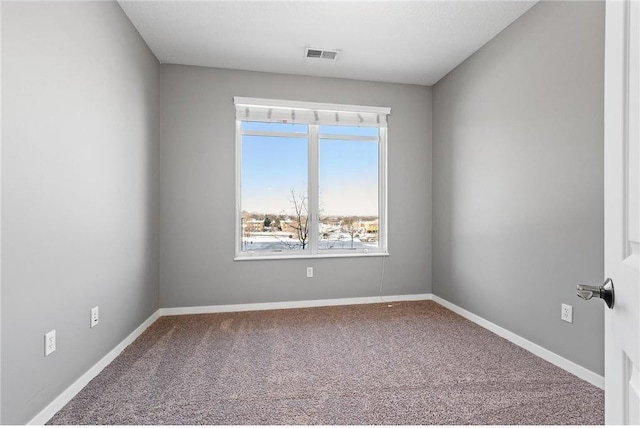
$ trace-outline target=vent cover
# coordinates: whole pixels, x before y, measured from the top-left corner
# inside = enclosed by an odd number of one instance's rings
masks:
[[[324,59],[331,60],[336,60],[339,53],[339,50],[333,50],[313,48],[305,48],[305,57],[308,58]]]

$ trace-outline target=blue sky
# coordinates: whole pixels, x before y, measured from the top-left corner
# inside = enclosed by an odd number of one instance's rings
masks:
[[[298,193],[306,193],[308,156],[306,139],[269,137],[243,136],[242,149],[242,209],[251,212],[279,214],[285,212],[291,213],[290,192],[292,188]]]
[[[306,193],[308,155],[306,138],[290,138],[243,136],[242,151],[242,210],[264,213],[293,213],[290,200],[292,187],[298,193]],[[378,142],[362,141],[342,141],[323,139],[320,143],[319,151],[320,165],[319,177],[320,185],[320,202],[323,215],[377,215],[378,203]],[[376,128],[336,127],[322,127],[321,133],[339,131],[344,134],[357,135],[377,135]],[[269,129],[306,130],[306,125],[270,124]],[[243,129],[265,129],[263,124],[253,124],[244,122]]]

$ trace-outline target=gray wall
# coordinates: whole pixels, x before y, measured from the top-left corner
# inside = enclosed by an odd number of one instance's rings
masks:
[[[382,268],[382,257],[298,260],[234,261],[235,193],[235,113],[232,96],[243,96],[391,107],[388,153],[389,244],[390,257],[385,261],[383,295],[431,293],[431,119],[431,88],[419,86],[375,83],[340,79],[317,78],[170,65],[162,65],[161,125],[161,180],[160,307],[168,307],[341,298],[378,295]],[[314,279],[305,278],[305,266],[314,266]]]
[[[434,254],[433,290],[435,294],[595,372],[603,375],[603,306],[601,302],[584,302],[575,296],[576,283],[600,284],[603,279],[603,114],[604,4],[600,2],[541,2],[434,86],[433,206]],[[574,324],[560,321],[561,302],[574,306]]]
[[[157,236],[159,129],[159,64],[115,2],[37,3],[4,2],[2,14],[2,151],[2,396],[3,424],[20,424],[28,421],[158,309],[158,249]],[[45,358],[43,352],[45,332],[57,329],[57,351]],[[99,304],[101,321],[95,329],[89,329],[89,310]]]

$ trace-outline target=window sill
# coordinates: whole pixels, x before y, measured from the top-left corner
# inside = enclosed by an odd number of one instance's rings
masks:
[[[291,254],[287,255],[279,254],[269,255],[267,254],[245,255],[236,256],[233,261],[265,260],[277,260],[300,259],[310,259],[333,258],[381,257],[385,257],[389,256],[389,252],[375,252],[365,253],[360,252],[356,253],[344,253],[322,254]]]

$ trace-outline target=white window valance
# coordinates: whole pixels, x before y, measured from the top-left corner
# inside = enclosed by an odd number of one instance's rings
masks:
[[[243,121],[314,124],[329,125],[361,126],[376,127],[387,127],[390,108],[386,107],[379,107],[333,104],[295,101],[234,97],[234,102],[236,110],[236,119]]]

